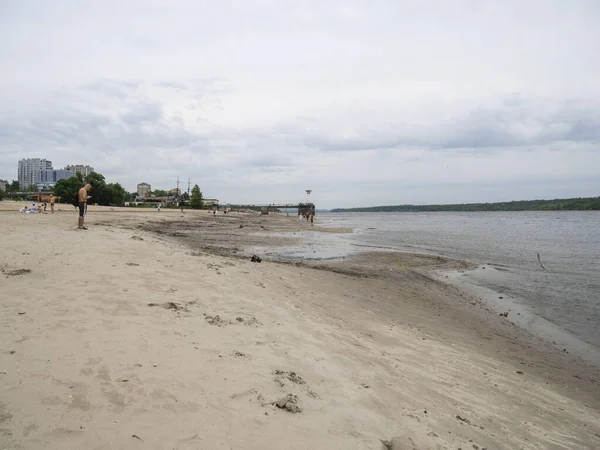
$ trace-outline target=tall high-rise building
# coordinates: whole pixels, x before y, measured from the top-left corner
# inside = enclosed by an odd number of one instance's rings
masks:
[[[30,186],[41,182],[41,172],[47,170],[52,170],[52,164],[49,160],[37,158],[26,158],[28,159],[23,159],[18,162],[18,181],[21,188],[26,188]]]
[[[73,172],[74,173],[79,173],[83,176],[85,177],[85,176],[89,175],[89,173],[94,171],[94,168],[88,165],[83,165],[79,164],[77,165],[67,165],[64,169],[64,170],[68,170]]]

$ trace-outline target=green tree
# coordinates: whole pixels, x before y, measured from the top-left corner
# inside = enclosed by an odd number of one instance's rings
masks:
[[[199,187],[196,183],[192,189],[191,193],[190,206],[194,209],[201,209],[203,206],[203,197]]]
[[[61,202],[66,203],[71,203],[75,197],[79,189],[84,185],[84,181],[82,176],[80,173],[76,173],[76,174],[67,179],[64,179],[57,181],[54,187],[53,192],[54,195],[61,198]]]
[[[20,190],[20,185],[18,181],[17,180],[13,180],[8,186],[7,184],[7,192],[19,192]]]
[[[0,188],[0,200],[1,200],[5,197],[5,193],[3,189]]]
[[[111,183],[106,185],[105,189],[106,191],[105,200],[107,201],[106,205],[114,205],[119,206],[123,205],[126,196],[126,192],[124,188],[118,183]]]
[[[157,197],[164,197],[168,196],[168,192],[166,190],[162,190],[158,189],[152,191],[152,195],[156,196]]]
[[[95,172],[91,172],[84,179],[80,173],[77,173],[68,179],[58,181],[55,186],[53,191],[54,195],[61,197],[61,202],[71,203],[75,197],[80,188],[89,183],[91,187],[90,193],[91,197],[90,202],[105,206],[114,205],[121,206],[124,202],[127,194],[124,188],[118,183],[111,183],[107,184],[103,175]]]
[[[187,201],[189,201],[190,197],[190,195],[186,192],[185,191],[182,195],[182,200]]]
[[[91,202],[106,206],[112,205],[116,205],[118,206],[123,204],[125,200],[125,191],[119,183],[111,183],[107,184],[103,175],[96,172],[90,172],[85,178],[84,182],[91,185],[90,195],[92,196]]]
[[[110,205],[110,194],[106,187],[106,183],[105,178],[103,175],[96,172],[91,172],[85,177],[84,182],[91,185],[91,190],[89,194],[92,198],[88,201],[91,203],[96,203],[100,205]]]

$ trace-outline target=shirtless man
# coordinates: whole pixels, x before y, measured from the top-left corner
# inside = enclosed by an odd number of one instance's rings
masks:
[[[87,184],[79,190],[78,195],[78,206],[79,210],[78,225],[78,229],[88,230],[86,226],[84,226],[84,217],[87,204],[87,200],[92,196],[88,196],[88,192],[91,188],[91,184]]]

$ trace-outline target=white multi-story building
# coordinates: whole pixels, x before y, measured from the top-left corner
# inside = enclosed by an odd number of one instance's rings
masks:
[[[18,181],[21,189],[25,189],[32,185],[36,185],[41,182],[41,171],[53,170],[51,161],[45,159],[35,158],[26,158],[28,159],[23,159],[18,162]]]
[[[1,180],[0,178],[0,190],[6,192],[8,184],[8,181],[6,180]]]
[[[68,165],[63,169],[70,171],[74,173],[79,173],[83,176],[85,177],[86,176],[90,173],[94,171],[94,168],[88,165],[83,165],[80,164],[76,165]]]

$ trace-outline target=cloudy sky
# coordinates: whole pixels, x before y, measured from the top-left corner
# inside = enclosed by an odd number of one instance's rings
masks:
[[[295,202],[304,199],[304,189],[313,189],[313,198],[319,207],[465,202],[600,195],[600,3],[596,0],[344,0],[118,1],[0,0],[0,179],[16,179],[17,160],[24,157],[46,157],[58,168],[71,163],[91,164],[111,182],[119,182],[130,191],[142,180],[159,189],[174,188],[177,178],[199,184],[204,193],[227,202]]]

